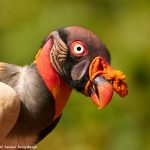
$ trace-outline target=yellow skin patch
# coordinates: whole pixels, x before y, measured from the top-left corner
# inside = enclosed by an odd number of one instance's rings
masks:
[[[35,57],[35,59],[33,63],[36,64],[37,60],[37,59],[39,56],[42,49],[40,48],[37,53]]]

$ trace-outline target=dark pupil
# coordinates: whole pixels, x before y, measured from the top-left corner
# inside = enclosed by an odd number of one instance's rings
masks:
[[[77,50],[80,51],[81,51],[81,47],[77,47]]]

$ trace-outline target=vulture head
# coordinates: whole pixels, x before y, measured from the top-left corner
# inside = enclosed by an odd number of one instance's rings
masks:
[[[48,61],[57,73],[68,86],[72,89],[74,89],[82,93],[87,96],[91,97],[92,101],[98,108],[102,108],[108,104],[112,100],[113,91],[116,91],[120,96],[124,96],[128,94],[127,86],[125,82],[125,75],[120,71],[113,69],[110,63],[110,55],[107,48],[99,38],[94,34],[90,31],[82,27],[76,26],[61,28],[49,34],[49,35],[43,43],[40,49],[48,49],[48,54],[47,52],[46,57],[48,57],[48,60],[43,57],[42,61]],[[39,53],[36,57],[38,58]],[[36,58],[35,62],[38,60]]]

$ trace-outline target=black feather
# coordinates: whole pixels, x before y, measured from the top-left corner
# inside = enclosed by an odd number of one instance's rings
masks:
[[[60,37],[67,46],[67,35],[68,37],[66,30],[63,28],[61,28],[57,30],[59,34]]]

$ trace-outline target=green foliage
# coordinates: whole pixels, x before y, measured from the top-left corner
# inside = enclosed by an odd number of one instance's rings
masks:
[[[60,27],[74,25],[80,25],[88,28],[97,34],[104,42],[110,51],[112,58],[112,65],[116,68],[121,70],[126,73],[129,90],[129,95],[121,101],[119,96],[115,94],[111,103],[108,107],[102,110],[98,110],[91,102],[89,99],[75,92],[72,95],[64,111],[63,116],[59,124],[54,131],[41,142],[38,146],[38,150],[59,150],[127,150],[146,150],[150,149],[150,113],[149,109],[150,103],[150,65],[150,44],[149,40],[150,30],[150,2],[145,0],[125,0],[122,1],[118,0],[71,0],[73,1],[65,0],[57,0],[53,1],[47,0],[43,1],[39,0],[0,0],[0,43],[1,47],[0,52],[0,61],[4,62],[13,63],[20,65],[28,64],[35,59],[34,57],[42,41],[49,32]]]

